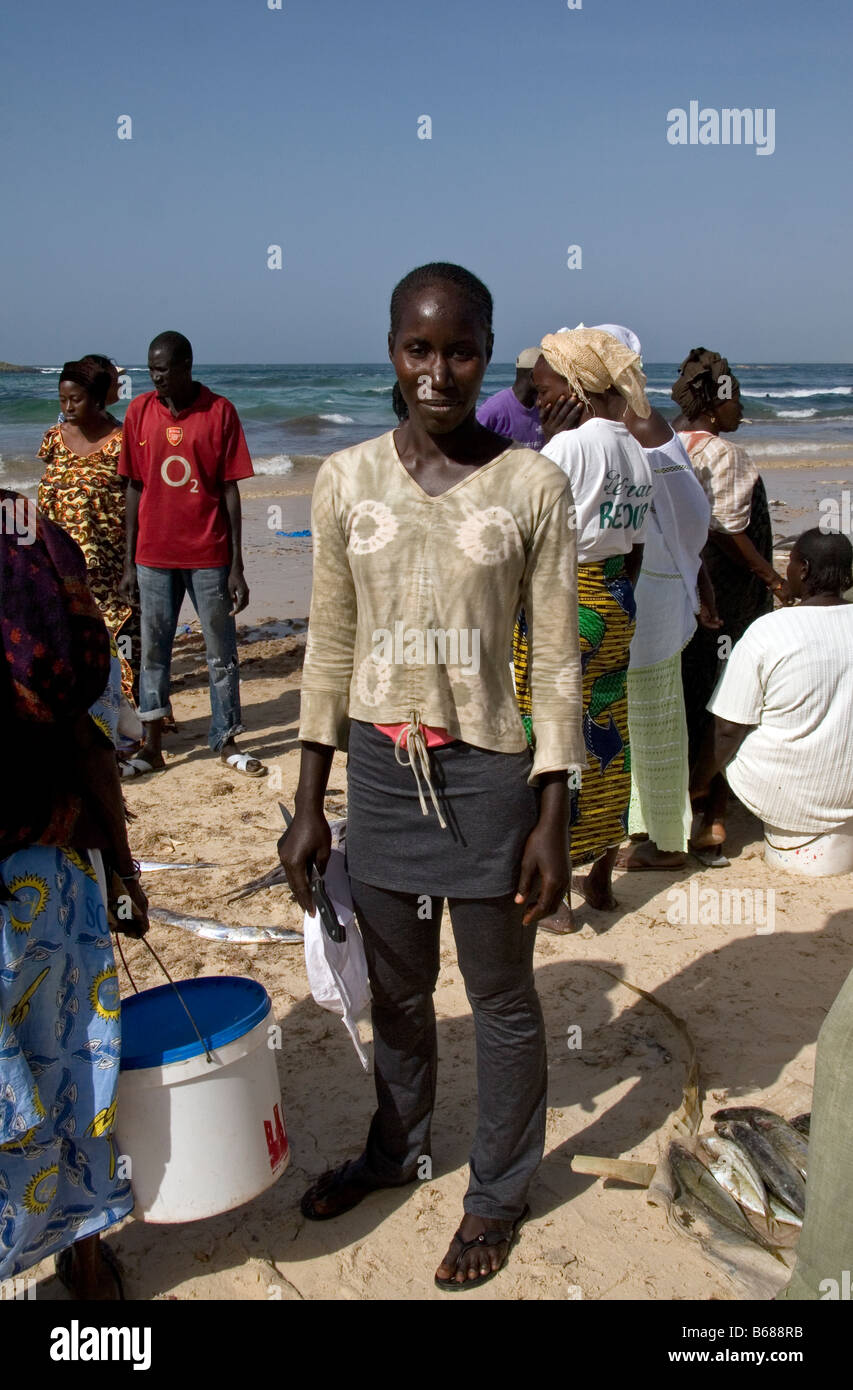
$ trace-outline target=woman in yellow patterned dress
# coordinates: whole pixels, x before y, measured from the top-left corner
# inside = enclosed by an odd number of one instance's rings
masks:
[[[118,592],[125,557],[125,484],[116,471],[121,444],[121,427],[104,409],[111,382],[111,374],[89,358],[64,364],[58,389],[64,421],[47,430],[38,455],[47,463],[38,490],[38,509],[62,528],[79,544],[86,561],[89,586],[111,635],[116,639],[122,666],[122,686],[125,697],[132,698],[136,681],[131,662],[138,645],[133,639],[134,611]]]
[[[542,452],[569,476],[575,509],[572,523],[577,535],[579,628],[583,683],[583,726],[588,762],[579,787],[572,790],[570,833],[572,867],[591,864],[590,874],[572,879],[572,885],[595,910],[614,910],[618,905],[612,893],[612,873],[619,845],[626,837],[631,784],[630,747],[627,713],[627,669],[636,611],[633,588],[639,573],[654,483],[647,457],[622,420],[628,404],[642,420],[650,415],[639,355],[605,330],[584,328],[545,336],[533,375],[546,442]],[[528,698],[526,636],[520,622],[513,641],[516,696],[522,716],[530,718],[535,741],[537,712]],[[559,934],[575,930],[569,893],[553,914],[540,920],[540,928]]]

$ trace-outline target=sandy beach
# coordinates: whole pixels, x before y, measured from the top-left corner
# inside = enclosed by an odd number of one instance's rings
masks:
[[[529,1196],[533,1213],[503,1273],[468,1299],[735,1299],[772,1295],[788,1278],[781,1263],[759,1253],[748,1268],[735,1246],[710,1248],[671,1226],[643,1190],[572,1173],[574,1152],[655,1161],[671,1134],[685,1079],[688,1052],[682,1035],[660,1011],[626,987],[627,982],[653,994],[684,1021],[696,1048],[703,1086],[704,1132],[712,1110],[728,1099],[760,1103],[789,1116],[809,1109],[816,1034],[853,961],[853,875],[817,880],[770,872],[763,860],[760,823],[739,807],[731,813],[731,868],[706,870],[695,860],[676,873],[615,874],[620,913],[597,913],[574,899],[582,929],[571,937],[538,936],[535,963],[548,1034],[550,1088],[546,1156]],[[461,1215],[475,1089],[472,1023],[446,920],[436,1004],[440,1054],[438,1102],[434,1125],[433,1177],[400,1191],[378,1193],[335,1222],[306,1223],[297,1206],[303,1189],[324,1169],[359,1152],[373,1108],[373,1081],[363,1072],[341,1022],[310,998],[300,944],[223,945],[153,923],[148,937],[176,980],[206,974],[245,974],[267,988],[284,1038],[278,1060],[292,1160],[279,1183],[245,1208],[187,1226],[150,1226],[130,1219],[107,1236],[126,1269],[126,1296],[136,1299],[443,1299],[432,1277]],[[301,927],[301,913],[281,886],[230,906],[224,899],[236,886],[273,866],[281,823],[278,801],[292,802],[298,767],[299,685],[310,589],[311,539],[275,535],[309,528],[311,469],[288,478],[258,478],[243,486],[246,569],[253,596],[240,625],[245,747],[268,762],[271,776],[256,782],[229,772],[207,751],[207,675],[197,623],[175,643],[173,704],[180,731],[165,741],[166,769],[126,788],[133,853],[149,859],[213,861],[216,868],[145,874],[151,904],[230,923]],[[763,468],[778,549],[817,520],[820,501],[853,487],[853,468],[792,462],[782,469]],[[764,935],[745,925],[677,925],[672,920],[673,893],[695,882],[700,889],[774,889],[775,930]],[[139,988],[161,983],[160,971],[142,943],[128,942],[124,951]],[[326,805],[330,818],[345,813],[345,760],[336,757]],[[50,1261],[35,1268],[39,1299],[66,1299]],[[569,1030],[579,1027],[583,1046],[568,1047]],[[123,995],[132,989],[119,964]]]

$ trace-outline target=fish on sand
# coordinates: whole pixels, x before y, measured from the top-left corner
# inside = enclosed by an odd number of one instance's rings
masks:
[[[202,938],[244,945],[255,942],[304,943],[304,938],[301,932],[276,927],[230,926],[208,918],[198,917],[158,908],[149,908],[148,917],[169,926],[178,927],[191,932]]]
[[[698,1157],[674,1141],[669,1148],[670,1169],[682,1193],[690,1196],[704,1212],[709,1212],[722,1224],[738,1234],[746,1237],[765,1249],[772,1250],[771,1243],[757,1232],[736,1201],[704,1165]]]
[[[794,1212],[771,1193],[769,1197],[769,1204],[771,1215],[777,1222],[785,1225],[802,1228],[803,1220]]]
[[[723,1120],[716,1123],[717,1133],[722,1137],[731,1140],[744,1150],[758,1171],[767,1189],[772,1192],[799,1216],[803,1217],[805,1208],[805,1184],[799,1171],[770,1141],[766,1134],[741,1120]]]
[[[773,1120],[757,1117],[753,1126],[764,1134],[782,1155],[794,1166],[804,1179],[808,1177],[808,1141],[786,1121],[780,1118]]]
[[[139,869],[144,872],[152,872],[173,869],[177,870],[204,869],[218,867],[216,863],[206,862],[191,863],[187,862],[139,860]]]
[[[743,1208],[766,1219],[768,1215],[768,1200],[764,1184],[757,1170],[747,1154],[735,1142],[717,1135],[702,1138],[703,1160],[707,1151],[708,1158],[706,1165],[715,1178],[738,1203]]]

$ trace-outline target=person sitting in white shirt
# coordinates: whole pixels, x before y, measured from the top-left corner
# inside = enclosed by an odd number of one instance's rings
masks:
[[[814,528],[802,534],[793,547],[786,576],[791,595],[801,601],[796,605],[756,618],[734,647],[708,707],[714,718],[690,786],[694,807],[706,797],[714,774],[724,770],[729,785],[744,805],[763,821],[772,844],[772,831],[783,835],[819,838],[848,829],[853,837],[853,606],[842,597],[853,581],[853,548],[847,536]]]

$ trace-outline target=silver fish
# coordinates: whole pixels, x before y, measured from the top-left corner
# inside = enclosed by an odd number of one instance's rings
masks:
[[[744,1150],[731,1140],[717,1135],[702,1138],[702,1145],[709,1155],[708,1167],[718,1182],[733,1196],[740,1206],[764,1218],[768,1215],[767,1194],[762,1180],[756,1168]]]
[[[139,869],[144,872],[151,872],[172,869],[184,870],[193,869],[207,869],[219,866],[209,862],[201,862],[195,863],[139,860]]]
[[[671,1143],[669,1151],[670,1168],[683,1194],[689,1194],[704,1211],[708,1211],[728,1228],[746,1237],[766,1249],[771,1249],[770,1242],[754,1228],[732,1196],[719,1184],[701,1161],[695,1155],[676,1143]]]
[[[769,1194],[769,1204],[771,1215],[780,1223],[801,1228],[803,1224],[802,1218],[800,1217],[783,1203],[774,1194]]]
[[[717,1133],[723,1137],[732,1140],[746,1152],[759,1172],[766,1187],[776,1195],[799,1216],[803,1216],[805,1208],[805,1184],[798,1170],[770,1141],[766,1134],[747,1123],[737,1120],[729,1120],[716,1123]]]
[[[245,944],[256,942],[303,943],[304,938],[301,932],[271,927],[239,926],[229,926],[208,918],[201,918],[157,908],[149,908],[149,917],[166,925],[185,929],[202,938],[230,943]]]
[[[801,1174],[803,1178],[807,1178],[808,1168],[808,1141],[784,1119],[779,1121],[756,1117],[754,1127],[766,1135],[774,1146]]]

